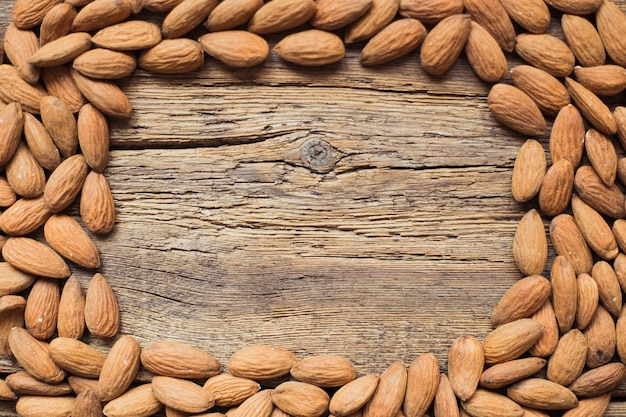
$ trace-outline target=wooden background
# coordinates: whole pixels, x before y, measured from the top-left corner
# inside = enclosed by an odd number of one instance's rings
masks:
[[[423,352],[435,352],[444,368],[448,347],[456,337],[467,334],[482,338],[489,330],[490,311],[502,294],[521,277],[511,258],[511,242],[518,221],[532,205],[517,204],[510,195],[510,177],[516,153],[526,138],[500,125],[489,114],[485,98],[491,86],[476,79],[463,56],[445,77],[431,77],[420,68],[417,52],[380,68],[362,68],[357,61],[362,44],[348,47],[346,58],[339,64],[317,69],[302,69],[283,62],[273,52],[266,64],[251,70],[233,70],[208,57],[202,70],[183,76],[159,76],[140,71],[120,83],[136,110],[129,120],[113,121],[111,160],[106,172],[116,201],[117,223],[111,236],[96,239],[103,261],[101,271],[110,281],[120,301],[123,334],[133,334],[144,347],[158,339],[179,339],[211,352],[224,363],[238,348],[255,343],[275,344],[293,351],[302,358],[310,354],[341,354],[353,360],[360,374],[382,371],[395,360],[409,363]],[[0,27],[10,23],[10,1],[0,4]],[[613,403],[607,416],[625,415],[626,406]],[[92,273],[75,268],[85,287]],[[1,415],[13,416],[10,405],[0,406]],[[4,373],[14,369],[11,363],[1,362]],[[105,350],[112,341],[96,342]],[[271,47],[281,36],[269,37]],[[557,15],[551,28],[558,33]]]

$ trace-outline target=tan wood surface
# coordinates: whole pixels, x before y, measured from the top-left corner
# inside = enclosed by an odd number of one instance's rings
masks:
[[[485,101],[489,85],[476,79],[463,57],[445,77],[429,77],[419,66],[417,53],[376,69],[364,69],[358,63],[359,45],[348,48],[346,60],[324,69],[300,69],[282,62],[274,53],[260,69],[232,70],[207,57],[203,70],[184,76],[158,76],[141,71],[120,83],[136,109],[131,119],[113,121],[111,160],[106,172],[116,201],[117,223],[111,236],[96,239],[104,262],[100,271],[110,280],[122,307],[122,334],[132,334],[145,346],[158,339],[179,339],[211,352],[224,363],[238,348],[255,343],[276,344],[304,357],[310,354],[342,354],[354,362],[360,374],[382,371],[394,361],[410,362],[427,350],[436,354],[445,370],[447,348],[456,337],[467,334],[483,337],[489,330],[490,312],[501,295],[521,277],[511,258],[511,242],[518,220],[532,206],[516,203],[510,195],[510,179],[514,158],[525,138],[499,125],[490,115]],[[0,4],[0,27],[5,28],[10,19],[10,2]],[[626,406],[614,402],[607,416],[626,415]],[[86,288],[92,272],[74,268]],[[0,404],[0,415],[14,416],[11,406]],[[4,361],[0,370],[9,372],[15,365]],[[96,341],[104,351],[112,343]],[[272,46],[281,37],[270,37]]]

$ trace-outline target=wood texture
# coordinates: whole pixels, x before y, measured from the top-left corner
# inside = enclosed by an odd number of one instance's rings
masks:
[[[96,238],[103,264],[100,270],[109,280],[119,298],[122,314],[122,333],[135,335],[143,347],[158,339],[180,339],[210,352],[224,363],[238,349],[251,343],[267,343],[290,349],[302,358],[310,354],[341,354],[352,360],[360,373],[379,372],[397,359],[409,363],[422,352],[434,352],[444,366],[449,346],[457,336],[468,334],[481,338],[488,332],[491,311],[502,294],[521,277],[513,262],[510,244],[518,221],[532,205],[517,204],[510,195],[511,170],[517,151],[526,138],[501,126],[490,116],[485,99],[490,86],[476,79],[463,57],[445,77],[429,77],[419,66],[417,53],[379,68],[365,69],[358,64],[359,47],[349,47],[345,61],[325,69],[302,69],[286,64],[273,54],[260,69],[232,70],[207,57],[203,70],[183,76],[159,76],[140,71],[120,84],[136,109],[130,120],[117,120],[112,123],[111,160],[106,172],[116,201],[117,223],[111,236]],[[0,5],[0,27],[5,28],[10,19],[10,6]],[[626,405],[614,402],[606,416],[626,415]],[[86,289],[92,272],[73,268]],[[11,405],[0,404],[0,415],[14,416]],[[0,363],[2,373],[16,368],[6,360]],[[94,341],[106,352],[112,341]]]

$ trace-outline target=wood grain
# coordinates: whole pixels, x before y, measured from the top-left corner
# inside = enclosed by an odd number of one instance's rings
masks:
[[[467,333],[482,338],[489,329],[489,315],[500,296],[520,277],[511,257],[511,242],[518,221],[533,204],[521,205],[510,197],[510,175],[516,153],[526,138],[499,125],[490,115],[485,102],[489,85],[477,80],[462,57],[444,77],[430,77],[418,66],[418,53],[379,68],[365,69],[358,64],[359,47],[349,47],[345,61],[325,69],[300,69],[284,63],[274,54],[260,69],[232,70],[208,58],[203,70],[183,76],[158,76],[141,71],[120,83],[136,110],[130,119],[113,121],[111,163],[105,172],[116,200],[117,224],[111,236],[96,238],[104,266],[99,270],[110,280],[122,309],[122,333],[135,335],[143,346],[159,339],[182,340],[211,352],[224,363],[235,350],[252,343],[268,343],[290,349],[300,357],[325,353],[345,355],[354,362],[360,374],[380,371],[396,360],[410,362],[426,350],[436,354],[445,368],[448,347],[455,338]],[[0,27],[5,28],[10,19],[10,6],[0,5]],[[614,402],[606,416],[626,415],[626,405]],[[93,272],[73,268],[86,288]],[[11,405],[0,404],[0,415],[14,416]],[[2,373],[16,368],[6,360],[0,363]],[[105,352],[112,341],[94,341]]]

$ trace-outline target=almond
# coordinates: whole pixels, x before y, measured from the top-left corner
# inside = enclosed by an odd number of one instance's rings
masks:
[[[57,365],[68,372],[77,376],[87,378],[99,378],[102,369],[107,356],[101,353],[93,347],[79,340],[63,337],[57,337],[50,342],[49,349],[50,356]]]
[[[589,274],[580,274],[577,279],[578,295],[577,299],[576,316],[575,322],[578,329],[582,330],[586,328],[592,320],[595,315],[596,310],[598,306],[599,296],[599,290],[596,282]]]
[[[304,359],[298,362],[290,371],[292,377],[299,381],[326,388],[343,386],[356,378],[356,371],[350,361],[340,356],[324,355],[322,356],[315,356]]]
[[[102,48],[93,49],[82,54],[73,61],[73,68],[85,76],[98,79],[118,79],[130,76],[136,68],[137,64],[137,60],[134,55],[129,53],[114,51]]]
[[[9,338],[10,333],[13,328],[23,328],[24,324],[24,310],[26,305],[26,301],[23,297],[15,295],[6,295],[1,297],[0,298],[0,356],[7,359],[13,359],[13,355],[10,347]]]
[[[612,267],[605,261],[598,261],[594,266],[592,272],[592,277],[596,282],[598,286],[599,296],[601,302],[604,306],[613,316],[618,317],[622,309],[622,294],[620,285],[617,277]]]
[[[395,20],[375,35],[366,45],[363,49],[360,56],[360,64],[370,66],[379,65],[396,59],[406,55],[416,49],[426,36],[426,28],[417,20],[409,18]]]
[[[86,5],[80,11],[72,23],[72,32],[89,32],[107,27],[123,21],[131,15],[132,11],[132,6],[130,2],[126,0],[95,0]]]
[[[626,66],[626,39],[623,35],[626,31],[626,16],[618,6],[610,0],[601,1],[597,0],[600,5],[596,12],[596,24],[601,38],[608,54],[615,63],[623,67]]]
[[[274,407],[271,397],[272,390],[265,389],[250,397],[234,410],[231,416],[234,417],[269,417]]]
[[[574,217],[568,214],[560,214],[552,219],[550,226],[550,239],[558,255],[563,256],[567,259],[573,268],[576,274],[586,273],[590,273],[592,268],[592,256],[591,251],[577,225]]]
[[[60,99],[71,109],[73,113],[77,113],[83,105],[85,100],[80,90],[70,75],[70,71],[68,65],[44,68],[42,72],[42,78],[49,94]]]
[[[322,389],[316,386],[302,382],[292,381],[287,381],[277,386],[271,393],[271,398],[274,405],[290,415],[296,417],[320,417],[328,408],[330,399],[327,393]]]
[[[494,330],[486,336],[483,343],[485,354],[485,362],[488,364],[494,364],[509,361],[517,358],[524,353],[538,341],[543,331],[543,326],[539,323],[531,319],[521,319],[503,325]]]
[[[594,94],[582,85],[566,76],[565,83],[567,88],[575,104],[580,110],[583,115],[596,129],[602,133],[609,135],[614,135],[617,131],[617,127],[615,118],[609,108]]]
[[[410,364],[407,377],[407,385],[405,397],[403,405],[403,411],[407,417],[421,417],[431,405],[437,392],[440,378],[439,367],[437,357],[431,353],[426,353],[421,355]]]
[[[154,23],[136,20],[131,20],[101,29],[93,36],[92,40],[95,45],[115,51],[132,51],[148,49],[160,43],[162,39],[160,27]]]
[[[553,306],[551,301],[548,301],[530,318],[543,326],[543,332],[538,340],[528,351],[532,356],[543,357],[548,357],[555,351],[559,338],[559,328]]]
[[[562,256],[557,256],[554,261],[551,270],[552,297],[555,314],[560,329],[563,334],[572,328],[575,319],[578,290],[575,271],[567,259]]]
[[[515,86],[526,93],[537,105],[542,112],[548,115],[553,116],[557,115],[561,109],[570,103],[570,97],[568,91],[558,79],[541,69],[528,65],[517,65],[511,71],[511,77]]]
[[[465,14],[458,14],[443,19],[427,34],[422,45],[420,53],[420,61],[424,70],[433,75],[442,75],[450,69],[463,49],[471,30],[471,21],[469,15]]]
[[[81,189],[87,175],[88,169],[84,156],[79,154],[70,157],[63,161],[49,177],[44,190],[44,202],[46,206],[51,212],[56,213],[60,212],[65,209],[74,201]]]
[[[346,384],[337,390],[330,401],[329,408],[330,413],[338,417],[344,417],[349,416],[362,408],[372,397],[379,381],[379,376],[370,374],[356,379]],[[439,377],[438,371],[436,376]]]
[[[233,29],[246,24],[250,19],[264,4],[263,0],[223,0],[211,11],[204,25],[211,32],[225,31]]]
[[[39,67],[51,67],[63,65],[68,63],[81,54],[91,48],[92,44],[90,35],[85,32],[72,33],[43,45],[39,50],[30,57],[29,62]]]
[[[44,227],[44,235],[48,243],[61,255],[67,259],[79,265],[89,269],[94,269],[100,267],[100,259],[98,251],[93,241],[76,221],[70,217],[66,215],[55,214],[48,219]]]
[[[622,219],[617,219],[613,224],[612,230],[616,240],[622,252],[625,252],[624,248],[626,248],[626,220]],[[618,258],[622,262],[626,259],[621,253],[616,257],[615,269],[623,289],[626,288],[626,280],[622,281],[619,273],[618,272]],[[2,218],[0,215],[0,227]],[[626,262],[622,265],[626,266]],[[624,278],[626,279],[626,275]]]
[[[78,144],[77,129],[76,120],[70,108],[61,100],[52,96],[42,96],[40,107],[43,124],[63,157],[68,158],[75,154]]]
[[[59,396],[72,394],[69,384],[65,383],[55,384],[50,384],[43,382],[32,376],[26,372],[17,372],[7,376],[6,381],[13,392],[20,395],[30,395],[56,397]]]
[[[544,134],[546,129],[546,122],[538,107],[530,97],[518,88],[505,84],[500,83],[493,86],[490,91],[488,97],[488,102],[489,108],[493,116],[499,121],[510,128],[525,135],[534,136],[540,136]]]
[[[549,27],[551,20],[550,12],[546,4],[543,0],[500,0],[509,17],[531,33],[544,33]]]
[[[594,94],[602,96],[611,96],[619,94],[626,89],[626,69],[617,65],[597,65],[599,66],[579,67],[575,67],[574,72],[577,81]]]
[[[135,417],[148,417],[153,415],[162,409],[163,405],[157,399],[153,392],[151,384],[144,384],[137,387],[130,389],[119,397],[106,404],[103,409],[104,414],[108,417],[125,417],[131,415]]]
[[[180,39],[168,39],[164,40],[159,44],[140,54],[138,60],[138,64],[143,70],[165,74],[179,74],[191,72],[201,67],[204,62],[204,54],[202,48],[198,42],[188,39],[182,38]]]
[[[441,374],[437,392],[434,399],[434,403],[433,407],[434,415],[438,417],[442,416],[451,417],[460,417],[459,409],[455,395],[448,378],[445,374]]]
[[[563,414],[563,417],[601,417],[605,415],[605,413],[609,406],[611,399],[610,393],[595,397],[581,400],[576,408],[569,410]]]
[[[588,371],[582,374],[569,388],[574,394],[581,398],[595,397],[609,392],[616,388],[626,377],[626,366],[618,362],[614,362]]]
[[[98,383],[98,395],[101,401],[110,401],[122,395],[128,388],[134,379],[138,371],[140,363],[140,347],[138,342],[131,336],[121,336],[112,347],[102,367]]]
[[[83,185],[80,202],[80,213],[82,220],[87,228],[92,232],[98,234],[107,234],[111,232],[115,223],[115,208],[113,198],[107,181],[103,174],[92,171],[87,176]]]
[[[32,287],[27,300],[26,308],[24,314],[25,325],[30,334],[37,339],[44,340],[51,338],[55,331],[58,315],[60,296],[60,292],[58,280],[39,278]]]
[[[90,104],[87,104],[80,109],[77,121],[77,135],[81,150],[89,167],[96,172],[102,173],[107,165],[109,152],[109,137],[110,135],[108,122],[106,118],[97,108]]]
[[[502,297],[494,309],[491,320],[492,327],[494,328],[506,323],[523,318],[529,318],[543,306],[548,299],[551,291],[551,286],[547,279],[539,275],[534,275],[523,278],[512,286]]]
[[[57,327],[58,336],[79,339],[82,337],[85,326],[85,299],[80,282],[76,276],[72,275],[66,282],[63,287],[60,300]]]
[[[620,316],[617,321],[616,326],[616,348],[617,354],[619,358],[623,363],[626,358],[626,319],[624,314],[620,314]]]
[[[406,365],[402,362],[396,362],[389,366],[380,376],[379,382],[373,395],[369,402],[367,402],[363,410],[363,417],[393,417],[400,409],[405,397],[407,382],[407,374]]]
[[[284,349],[265,345],[251,345],[241,349],[231,356],[228,362],[228,367],[229,371],[232,375],[255,380],[265,380],[287,375],[292,367],[296,364],[297,360],[295,356],[290,352]]]
[[[12,189],[5,177],[0,177],[0,207],[9,207],[13,205],[16,201],[17,197],[15,193]]]
[[[469,63],[476,75],[484,81],[489,82],[496,82],[502,79],[506,74],[508,70],[508,64],[506,58],[497,42],[490,33],[476,22],[471,22],[471,29],[465,47],[465,53]]]
[[[611,260],[615,258],[619,251],[616,241],[609,226],[599,213],[591,207],[582,201],[582,199],[576,194],[572,194],[572,208],[576,222],[582,234],[592,250],[602,258],[606,260]]]
[[[542,219],[537,210],[533,209],[525,214],[518,224],[513,242],[513,256],[517,267],[525,276],[536,275],[541,275],[546,265],[548,248],[546,235]]]
[[[106,115],[113,117],[127,118],[131,116],[132,112],[132,107],[126,96],[118,86],[110,81],[92,79],[84,76],[74,69],[70,69],[70,73],[79,90],[93,105]]]
[[[55,6],[64,0],[16,0],[12,10],[12,19],[14,24],[21,29],[30,29],[40,24],[47,13]]]
[[[542,145],[537,141],[533,139],[528,139],[520,148],[516,158],[513,170],[511,185],[512,194],[515,200],[519,202],[526,202],[532,199],[540,190],[546,171],[547,163],[545,153]]]
[[[563,12],[578,15],[586,15],[592,13],[598,9],[602,3],[603,0],[544,0],[548,5],[554,8]]]
[[[594,129],[587,130],[585,141],[585,148],[589,159],[595,171],[602,181],[608,187],[612,186],[616,177],[618,160],[615,148],[610,138]],[[614,217],[625,217],[623,215]]]
[[[484,365],[484,353],[482,345],[477,339],[472,336],[462,336],[454,340],[451,346],[448,355],[448,377],[453,390],[458,398],[462,401],[467,401],[475,394]]]
[[[606,60],[606,52],[601,38],[598,32],[592,23],[584,17],[568,14],[564,14],[561,19],[561,25],[568,44],[573,53],[580,64],[586,67],[590,67],[604,64]]]
[[[511,52],[515,49],[515,33],[513,25],[505,9],[499,0],[464,0],[465,11],[470,14],[473,20],[489,31],[504,51]]]
[[[30,274],[42,277],[62,279],[70,277],[70,271],[67,265],[59,255],[47,246],[33,239],[25,237],[11,237],[7,241],[2,249],[2,255],[4,259],[16,268]]]
[[[101,273],[96,273],[92,279],[86,294],[85,305],[85,317],[86,325],[92,335],[99,337],[106,338],[115,336],[119,328],[120,316],[117,300],[106,278]]]
[[[281,32],[298,27],[306,22],[314,16],[316,12],[316,5],[314,1],[310,0],[276,0],[264,4],[251,18],[248,24],[248,31],[258,34],[267,34]]]
[[[19,103],[23,111],[29,112],[35,114],[39,114],[40,108],[40,101],[44,94],[40,89],[24,81],[12,65],[0,65],[0,100],[10,104],[1,110],[2,130],[2,135],[0,135],[0,141],[2,152],[0,152],[0,165],[5,165],[13,148],[5,146],[8,145],[6,136],[16,133],[17,127],[21,131],[23,122],[21,112],[15,109],[15,103]],[[12,124],[19,122],[19,124],[14,125]]]
[[[24,329],[15,326],[10,332],[9,337],[9,343],[13,354],[19,363],[27,372],[41,381],[54,384],[59,383],[65,378],[65,372],[56,365],[49,356],[47,348],[31,335]]]
[[[157,341],[141,351],[141,359],[142,365],[147,369],[157,375],[188,379],[205,379],[217,375],[220,371],[221,365],[213,356],[194,347],[179,342],[171,341]]]
[[[205,52],[225,64],[235,68],[247,68],[259,65],[265,61],[269,54],[269,46],[266,40],[255,34],[241,30],[230,30],[226,31],[206,34],[199,38],[199,42]]]
[[[0,226],[5,233],[14,236],[24,236],[36,230],[46,222],[51,213],[45,206],[43,196],[33,199],[20,199],[0,215]]]
[[[322,0],[316,2],[316,12],[311,20],[311,24],[314,28],[322,30],[331,31],[337,30],[346,26],[353,22],[365,14],[372,6],[373,0],[360,0],[356,1],[346,0]]]
[[[144,9],[149,11],[161,13],[171,11],[175,7],[183,1],[181,0],[144,0],[142,1]]]
[[[497,364],[492,366],[484,371],[480,377],[480,386],[490,389],[499,389],[518,381],[525,379],[537,373],[544,368],[547,362],[544,358],[530,357],[528,358],[518,359]]]
[[[464,12],[463,11],[463,0],[458,0],[401,0],[399,11],[400,15],[406,17],[416,19],[426,24],[435,24],[447,17]]]
[[[23,129],[24,120],[21,106],[17,103],[11,103],[0,111],[0,166],[5,166],[11,159],[17,150],[20,144],[20,140]]]
[[[98,379],[90,379],[76,376],[72,375],[67,378],[69,384],[73,391],[78,395],[85,391],[89,390],[97,392],[98,383]]]
[[[73,408],[71,414],[72,417],[98,417],[102,416],[102,406],[98,397],[96,393],[92,390],[88,390],[83,392],[76,397]]]
[[[586,366],[589,368],[596,368],[606,364],[613,358],[616,348],[616,328],[615,323],[609,312],[601,306],[598,306],[594,317],[588,326],[584,329],[584,334],[587,344],[587,351]]]
[[[622,218],[626,217],[626,212],[624,196],[615,183],[610,186],[605,185],[592,167],[584,166],[578,169],[575,178],[575,185],[576,191],[585,202],[602,214],[615,218]],[[617,159],[615,164],[617,167]]]
[[[40,75],[40,69],[30,63],[29,60],[34,53],[39,49],[39,41],[36,34],[31,30],[25,30],[19,29],[13,24],[9,24],[5,31],[4,40],[4,51],[6,55],[18,72],[21,77],[30,84],[34,84],[38,82]]]
[[[74,406],[75,399],[72,397],[64,396],[58,397],[36,396],[24,396],[19,398],[16,404],[16,410],[19,415],[25,417],[38,417],[42,416],[51,417],[66,417],[70,416]]]
[[[199,25],[208,17],[211,12],[218,4],[218,0],[184,0],[171,10],[167,15],[163,21],[162,30],[164,36],[170,39],[179,38],[192,30]]]
[[[40,28],[39,43],[43,45],[67,35],[71,32],[71,26],[73,21],[77,14],[76,9],[71,4],[65,3],[60,3],[53,7],[44,17],[41,23]]]
[[[206,382],[203,387],[213,395],[216,407],[233,407],[242,403],[246,400],[260,391],[260,385],[256,382],[250,379],[237,377],[225,373],[210,377]],[[142,362],[144,362],[143,358],[145,349],[142,352]]]
[[[345,31],[344,40],[346,44],[355,43],[369,39],[389,24],[395,17],[399,9],[400,0],[373,0],[371,6],[365,14],[353,23],[348,26]]]
[[[614,113],[614,117],[616,121],[617,129],[617,136],[623,150],[626,146],[626,107],[620,106],[616,106]]]
[[[570,409],[575,407],[579,404],[576,396],[573,392],[559,384],[540,378],[530,378],[517,383],[508,388],[507,395],[513,400],[519,404],[529,407],[542,410],[557,410]]]
[[[22,142],[6,166],[6,177],[12,189],[19,195],[26,198],[35,198],[43,194],[46,182],[46,178],[43,169],[28,147]]]
[[[507,417],[522,417],[524,412],[521,406],[510,399],[503,395],[482,389],[478,389],[472,397],[462,402],[462,406],[471,416],[480,417],[494,416]]]
[[[538,200],[542,213],[549,216],[555,216],[562,213],[567,208],[569,204],[574,182],[574,169],[569,160],[561,159],[550,167],[547,171],[545,176],[539,193]]]
[[[547,376],[550,381],[566,386],[570,384],[582,374],[585,364],[587,356],[587,345],[585,337],[579,330],[573,329],[563,335],[559,342],[555,351],[548,363]]]
[[[295,33],[285,37],[274,47],[274,51],[283,59],[295,64],[305,66],[321,66],[326,65],[340,61],[345,55],[345,48],[343,43],[337,35],[327,32],[313,29]]]
[[[20,271],[11,266],[8,262],[0,262],[0,276],[2,276],[2,280],[0,280],[0,297],[7,295],[16,294],[29,287],[35,282],[35,277]]]
[[[211,408],[214,404],[214,399],[211,393],[200,386],[191,381],[176,378],[161,376],[155,376],[151,381],[152,391],[157,400],[164,405],[188,413],[201,413]]]
[[[49,171],[53,171],[60,163],[60,154],[57,148],[49,134],[41,122],[29,113],[25,113],[23,131],[28,147],[32,154],[37,160],[41,166]]]

